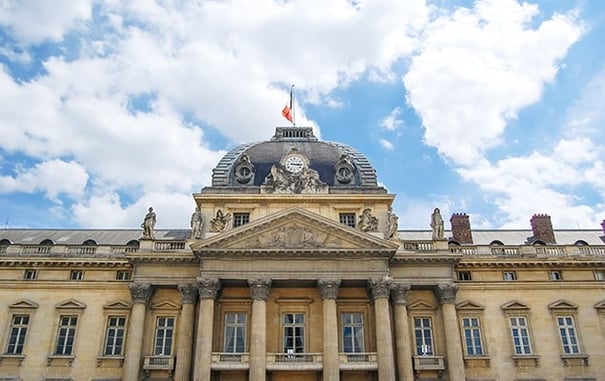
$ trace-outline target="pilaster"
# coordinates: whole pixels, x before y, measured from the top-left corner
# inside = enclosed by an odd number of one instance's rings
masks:
[[[152,288],[150,284],[146,283],[130,283],[129,289],[133,303],[130,317],[128,330],[129,336],[126,342],[123,378],[124,381],[138,381],[141,366],[142,352],[142,345],[143,341],[145,324],[146,308],[152,293]]]
[[[252,301],[252,311],[250,341],[250,354],[249,381],[266,381],[266,301],[270,293],[271,280],[262,278],[248,279]]]
[[[337,279],[319,279],[318,286],[323,302],[323,380],[328,381],[339,381],[339,367],[338,344],[338,322],[336,301],[341,280]]]
[[[212,348],[214,325],[214,318],[215,300],[220,289],[220,282],[214,278],[198,278],[199,307],[198,308],[198,330],[196,340],[196,347],[195,351],[196,357],[194,371],[194,381],[210,381],[211,377]]]
[[[466,381],[465,371],[460,333],[455,306],[456,295],[458,288],[458,284],[448,283],[438,284],[438,286],[435,290],[436,296],[441,305],[441,307],[446,335],[446,348],[449,380],[454,381]]]
[[[408,314],[407,305],[407,300],[408,292],[411,288],[410,284],[404,283],[393,283],[391,289],[391,295],[394,312],[395,338],[396,348],[397,373],[399,381],[414,381],[414,376],[412,358],[412,350],[411,352],[412,343],[410,335]]]
[[[391,279],[387,277],[377,280],[370,280],[369,284],[371,295],[374,301],[375,316],[376,324],[377,356],[378,364],[378,379],[382,381],[395,381],[395,375],[393,353],[393,344],[391,327],[389,302]]]

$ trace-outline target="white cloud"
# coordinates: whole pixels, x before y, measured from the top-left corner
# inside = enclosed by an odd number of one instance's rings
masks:
[[[389,141],[385,139],[380,139],[380,143],[382,147],[388,150],[393,150],[395,147],[392,142]]]
[[[389,131],[395,131],[399,129],[403,125],[403,121],[400,117],[402,110],[400,107],[395,107],[389,115],[380,120],[379,125],[383,128]]]

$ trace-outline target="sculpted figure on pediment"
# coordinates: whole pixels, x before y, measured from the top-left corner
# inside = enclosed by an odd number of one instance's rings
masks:
[[[228,229],[231,218],[231,213],[228,213],[224,214],[222,210],[219,209],[216,214],[216,217],[210,221],[210,231],[213,232],[221,232]]]
[[[378,220],[376,217],[372,216],[372,212],[370,208],[366,208],[359,217],[359,221],[358,225],[360,230],[366,232],[373,232],[378,230]]]
[[[191,217],[190,223],[191,229],[191,238],[196,239],[200,239],[202,236],[202,232],[204,221],[204,219],[199,207],[196,207],[195,211],[194,212]]]
[[[385,239],[389,239],[396,238],[396,235],[398,227],[398,217],[393,211],[391,207],[389,207],[387,215],[387,224],[388,224],[386,232],[384,237]]]
[[[339,241],[329,235],[328,233],[315,230],[307,226],[293,225],[291,226],[282,226],[276,230],[265,232],[254,236],[247,241],[247,246],[255,248],[303,248],[322,247],[328,245],[333,247]],[[329,245],[330,241],[334,244]]]
[[[431,216],[431,221],[430,226],[432,229],[432,238],[435,240],[444,239],[444,222],[441,216],[439,208],[435,208]]]

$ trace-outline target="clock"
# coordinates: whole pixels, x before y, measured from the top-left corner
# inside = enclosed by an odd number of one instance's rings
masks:
[[[299,173],[304,168],[305,164],[305,162],[301,156],[295,155],[290,155],[292,156],[288,156],[284,162],[284,166],[289,172],[294,173]]]

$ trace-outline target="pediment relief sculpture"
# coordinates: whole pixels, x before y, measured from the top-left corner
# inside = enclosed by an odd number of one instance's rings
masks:
[[[231,213],[225,213],[220,209],[218,209],[215,217],[210,222],[210,232],[221,232],[227,230],[229,226],[231,219]]]
[[[237,243],[233,248],[251,248],[260,249],[283,248],[289,249],[296,248],[331,248],[349,246],[337,235],[332,232],[324,231],[301,224],[293,224],[262,232]]]

